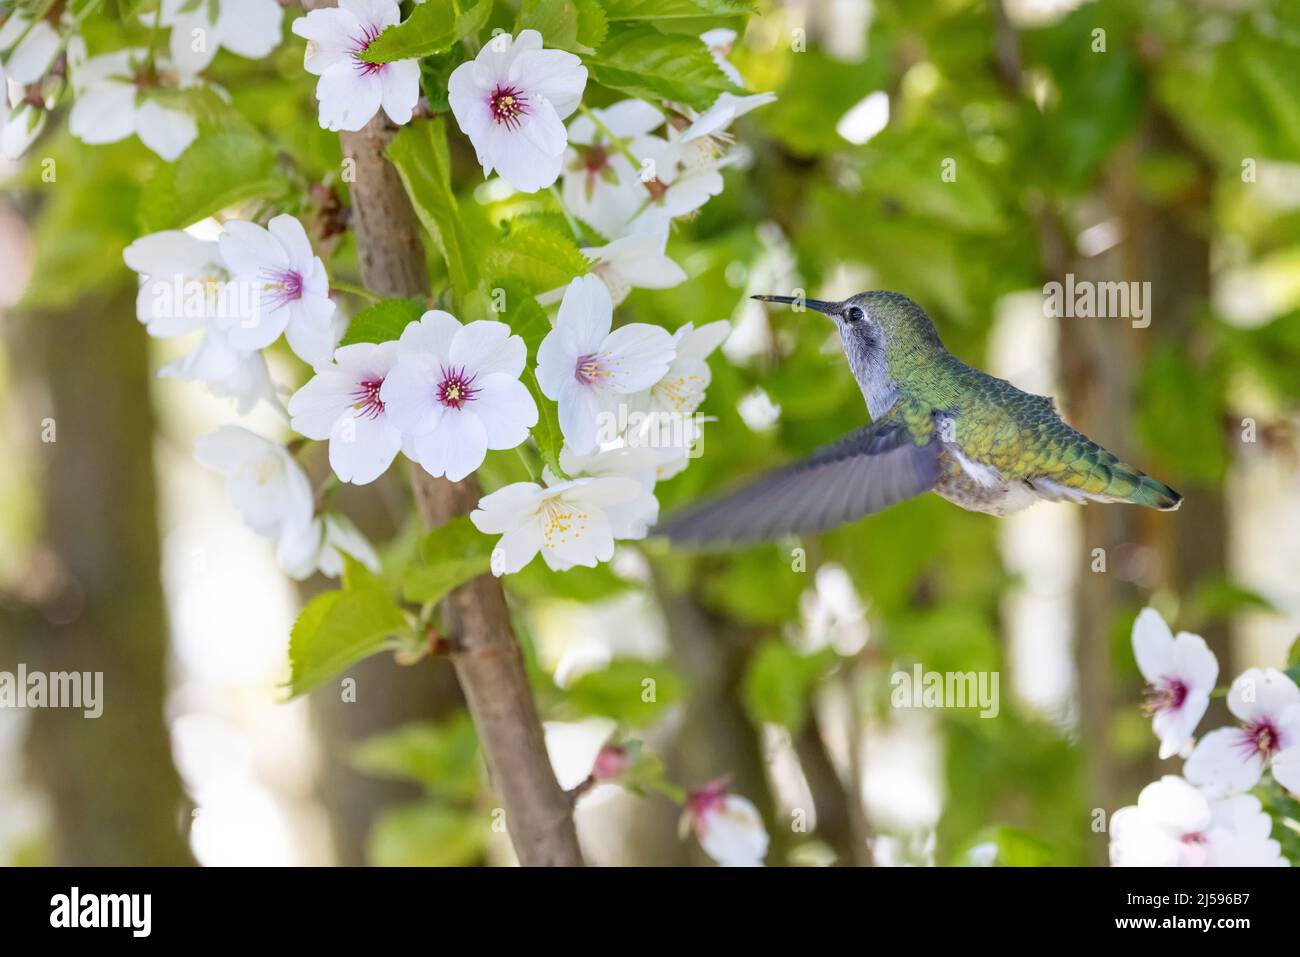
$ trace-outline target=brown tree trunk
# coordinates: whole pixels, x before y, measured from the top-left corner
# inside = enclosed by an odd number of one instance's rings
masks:
[[[572,817],[572,801],[559,787],[550,764],[523,661],[500,583],[484,575],[454,590],[442,606],[453,649],[452,659],[483,748],[490,774],[504,805],[507,826],[520,862],[526,866],[580,866],[582,861]],[[359,132],[341,134],[345,156],[355,162],[352,205],[362,277],[368,289],[385,296],[427,296],[430,287],[419,223],[395,168],[383,156],[395,129],[381,114]],[[421,517],[434,528],[474,508],[481,494],[475,478],[456,483],[430,477],[418,467],[411,470]]]
[[[49,406],[36,411],[31,426],[35,432],[46,415],[54,421],[54,441],[38,445],[42,454],[43,540],[56,571],[19,654],[30,670],[102,672],[102,715],[87,719],[80,710],[34,709],[26,753],[32,773],[53,807],[53,863],[63,865],[171,865],[192,863],[185,834],[189,822],[165,724],[167,630],[162,591],[152,448],[154,434],[146,334],[140,325],[127,319],[134,311],[134,290],[127,286],[59,313],[27,317],[20,329],[32,395],[47,394]],[[5,659],[18,649],[7,643]]]

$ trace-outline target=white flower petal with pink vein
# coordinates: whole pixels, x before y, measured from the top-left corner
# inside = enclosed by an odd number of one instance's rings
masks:
[[[542,49],[542,36],[535,30],[523,30],[515,39],[502,33],[484,45],[473,61],[460,64],[448,79],[448,98],[458,126],[470,139],[486,177],[494,171],[515,189],[530,193],[552,185],[559,176],[568,139],[561,119],[578,107],[588,74],[577,57],[564,51]]]
[[[462,480],[481,465],[488,450],[488,436],[482,420],[474,412],[449,410],[442,415],[437,428],[413,439],[420,465],[434,477],[444,476],[454,482]]]
[[[526,362],[526,346],[503,322],[478,321],[462,326],[451,314],[432,310],[407,326],[397,344],[398,360],[379,393],[390,418],[401,431],[409,451],[427,472],[459,481],[482,464],[487,451],[513,448],[527,439],[529,430],[538,420],[537,404],[518,378]]]
[[[329,439],[329,461],[340,481],[364,484],[373,481],[389,467],[402,445],[402,434],[389,418],[378,393],[396,361],[398,347],[396,342],[360,343],[339,348],[334,356],[336,363],[325,366],[290,399],[288,408],[294,430],[313,439]]]
[[[1257,784],[1265,766],[1265,758],[1254,751],[1244,731],[1239,728],[1221,728],[1204,735],[1198,742],[1184,768],[1186,778],[1210,796],[1218,797],[1247,792]]]
[[[494,373],[483,377],[477,385],[478,391],[473,402],[474,413],[483,422],[489,449],[508,449],[517,447],[527,439],[531,428],[537,424],[539,413],[529,390],[517,377],[503,373]]]
[[[399,5],[393,0],[341,0],[339,7],[314,10],[293,22],[292,32],[309,40],[304,57],[304,69],[320,77],[315,91],[319,104],[319,123],[324,129],[358,131],[382,108],[392,122],[402,125],[410,121],[413,108],[419,97],[419,65],[413,58],[382,64],[369,64],[359,57],[385,29],[400,19]]]

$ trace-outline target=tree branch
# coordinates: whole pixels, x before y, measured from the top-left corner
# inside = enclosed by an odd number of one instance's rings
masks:
[[[485,574],[453,591],[443,604],[448,634],[455,640],[452,659],[485,754],[491,777],[504,805],[507,826],[520,863],[526,866],[579,866],[583,865],[572,817],[572,804],[556,781],[500,582]],[[351,184],[353,216],[362,280],[371,291],[390,297],[427,296],[429,281],[419,223],[395,168],[384,158],[384,150],[396,130],[381,113],[359,132],[340,134],[345,156],[355,162],[355,181]],[[417,466],[412,468],[413,485],[421,517],[429,527],[436,527],[473,509],[482,493],[474,476],[458,483],[433,478]]]

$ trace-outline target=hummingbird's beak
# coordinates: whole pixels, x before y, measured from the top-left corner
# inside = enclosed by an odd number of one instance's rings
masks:
[[[800,305],[827,315],[833,315],[839,312],[842,305],[841,303],[787,296],[765,295],[753,295],[749,298],[759,301],[772,302],[795,305]]]

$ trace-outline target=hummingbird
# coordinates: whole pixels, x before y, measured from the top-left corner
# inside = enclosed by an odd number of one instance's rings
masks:
[[[930,317],[914,300],[893,291],[867,291],[838,302],[772,295],[753,295],[753,300],[805,306],[829,317],[837,327],[845,356],[863,395],[872,422],[795,463],[776,470],[731,493],[696,506],[666,520],[656,531],[677,542],[714,543],[756,542],[830,529],[929,491],[966,510],[1004,516],[1040,501],[1133,503],[1164,511],[1177,510],[1183,498],[1169,487],[1128,464],[1061,420],[1051,397],[1032,394],[974,368],[946,350]]]

